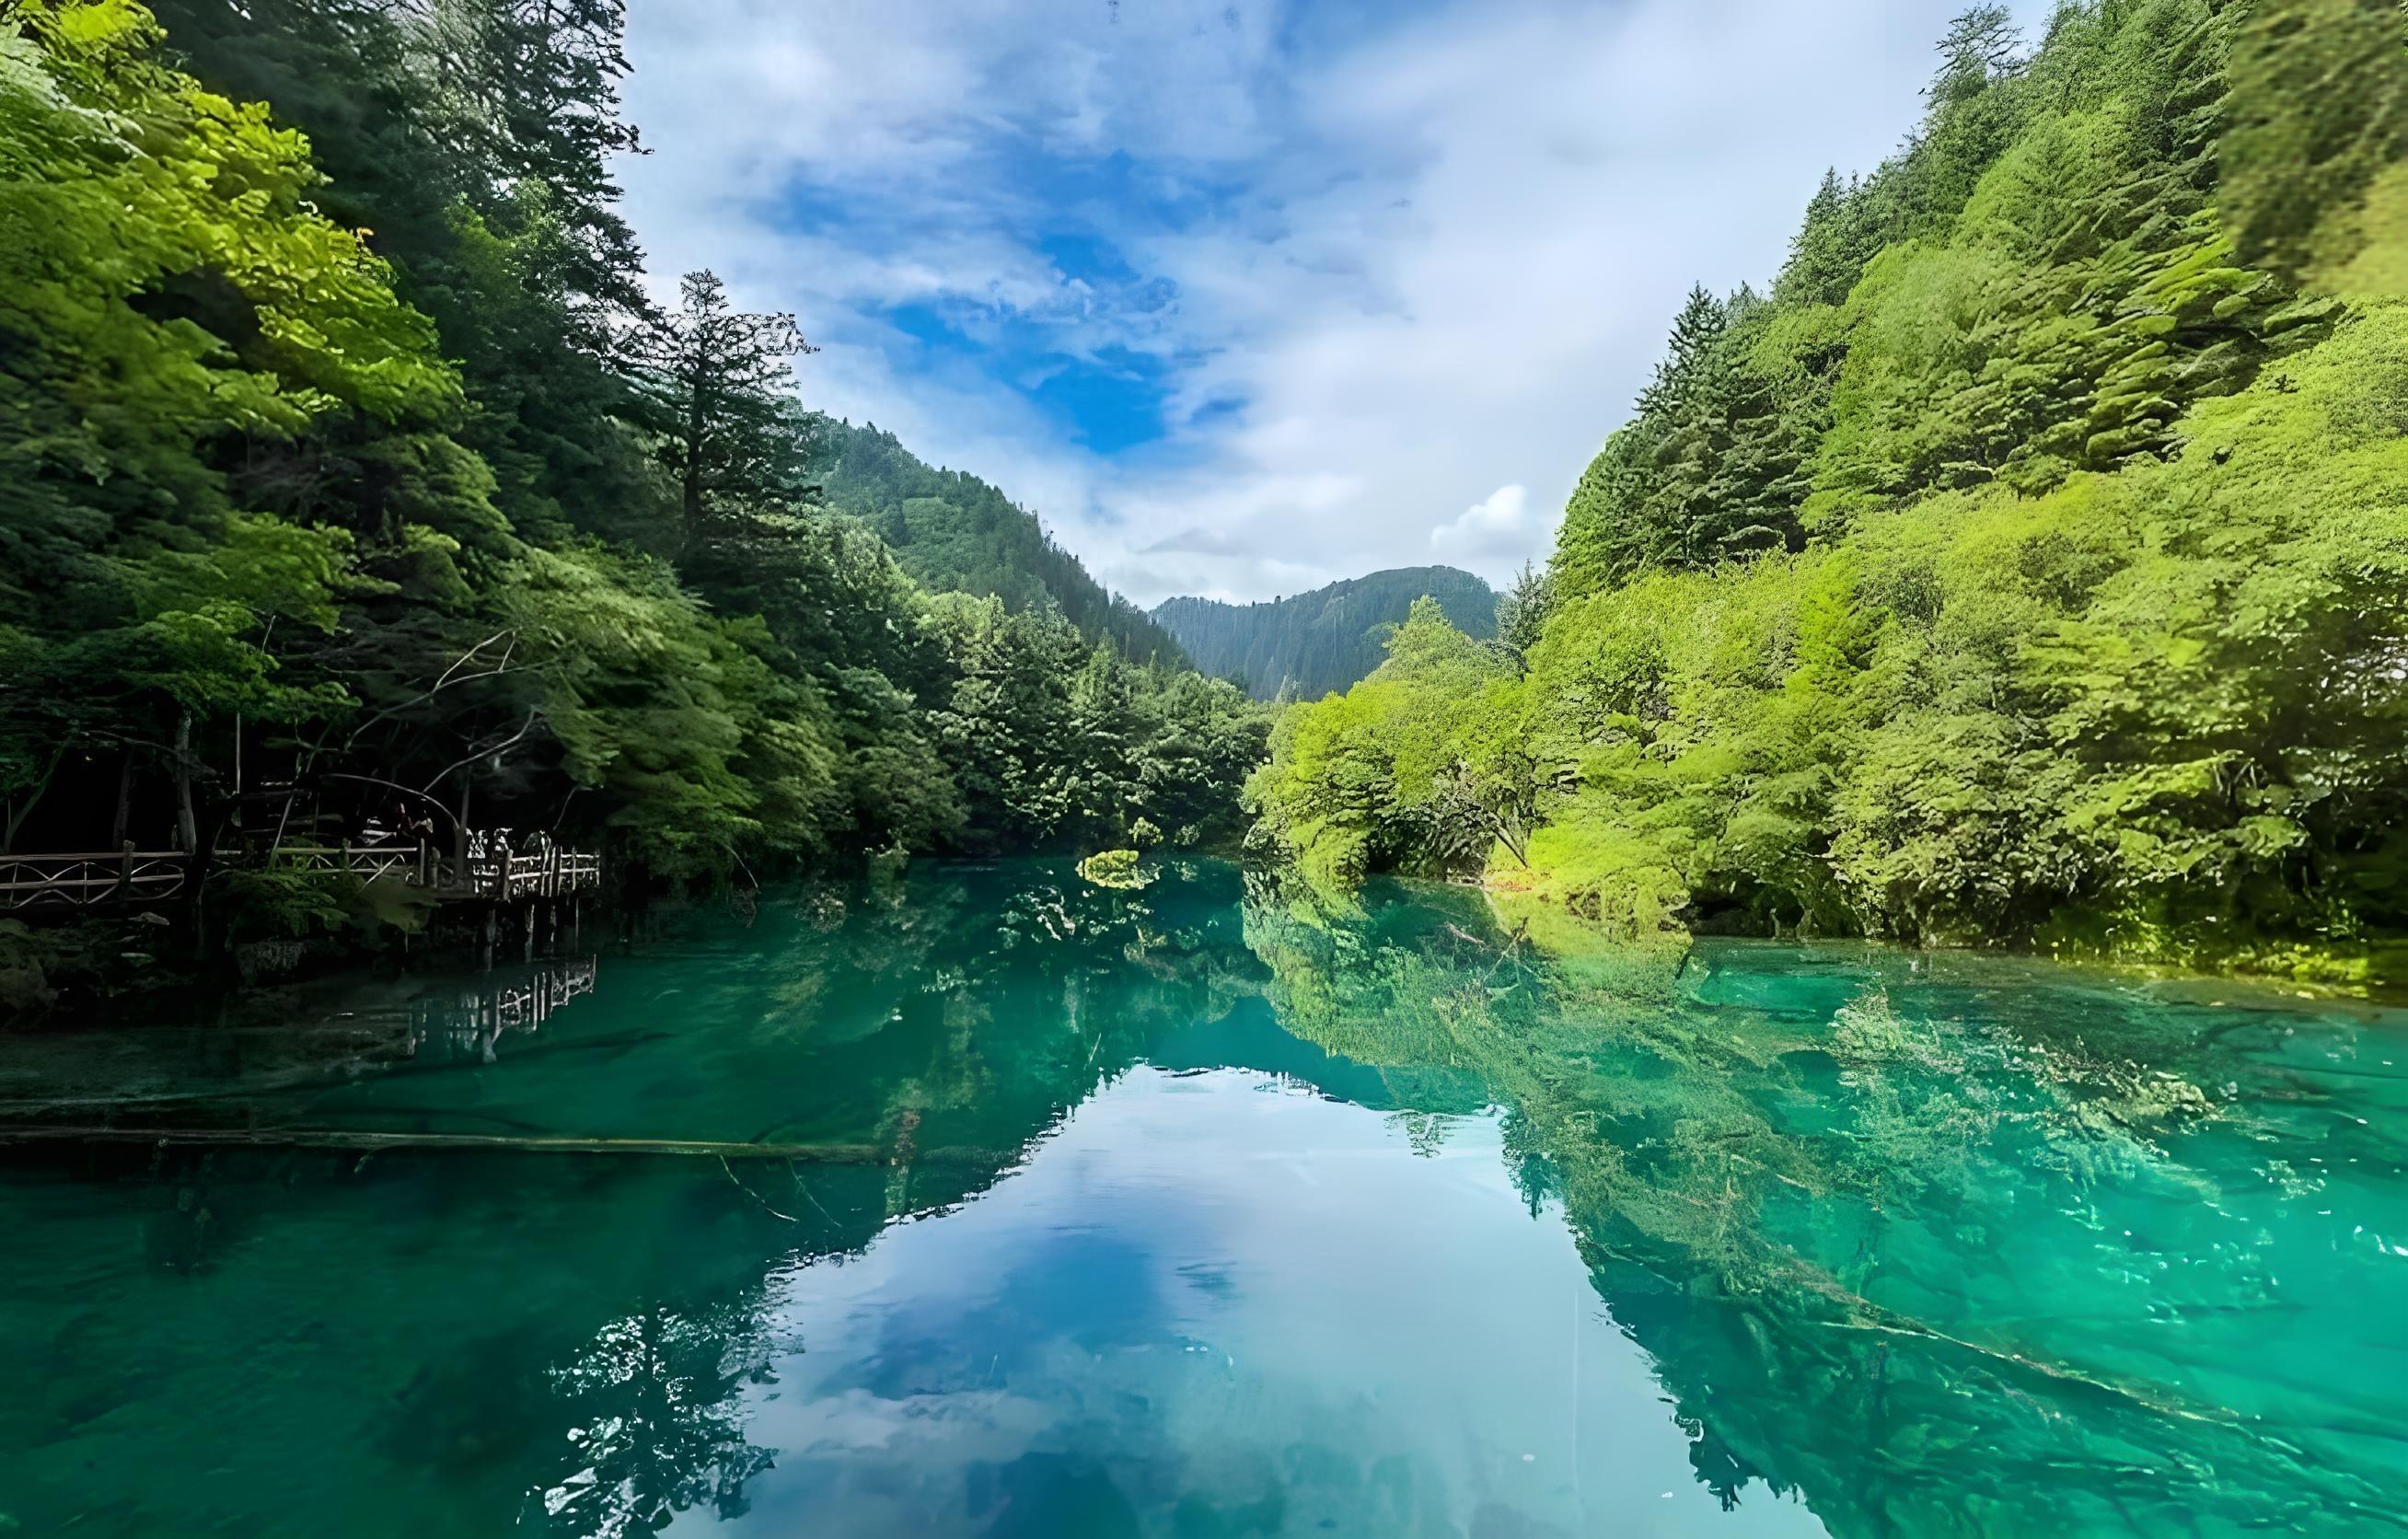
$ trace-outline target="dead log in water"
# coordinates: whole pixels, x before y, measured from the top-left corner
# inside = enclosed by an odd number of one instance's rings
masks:
[[[1021,1164],[1025,1151],[954,1147],[914,1149],[870,1143],[776,1143],[674,1139],[280,1129],[102,1127],[56,1125],[0,1127],[0,1145],[33,1143],[136,1144],[175,1148],[318,1149],[355,1153],[449,1151],[778,1160],[816,1165],[953,1167],[997,1171]]]

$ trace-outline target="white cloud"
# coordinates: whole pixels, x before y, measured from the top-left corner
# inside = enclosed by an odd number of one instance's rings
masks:
[[[1870,168],[1910,127],[1952,0],[1442,0],[1411,14],[1311,0],[961,0],[927,7],[882,0],[636,0],[628,108],[655,153],[625,165],[631,213],[660,273],[711,264],[745,300],[794,309],[823,352],[803,366],[811,402],[895,430],[927,459],[981,473],[1040,512],[1090,568],[1145,603],[1178,590],[1260,597],[1443,552],[1509,567],[1539,548],[1577,477],[1651,368],[1671,313],[1693,280],[1720,289],[1769,278],[1823,168]],[[1051,330],[1073,354],[1123,346],[1170,361],[1168,442],[1111,457],[1095,454],[977,358],[936,355],[874,312],[908,301]],[[1071,277],[1020,233],[1033,217],[1075,223],[1176,295],[1168,305],[1130,306]],[[1118,152],[1130,183],[1066,188],[1024,175],[1049,155]],[[910,219],[901,244],[811,215],[814,190]],[[1173,221],[1143,217],[1139,204],[1182,202],[1208,212]],[[1509,549],[1500,497],[1516,489],[1523,542]]]
[[[1517,482],[1500,487],[1451,520],[1431,530],[1428,546],[1444,562],[1467,568],[1495,583],[1507,580],[1525,559],[1542,558],[1558,518],[1540,516],[1533,511],[1526,487]]]
[[[1140,555],[1176,554],[1241,557],[1253,554],[1226,531],[1191,527],[1141,547],[1135,554]]]

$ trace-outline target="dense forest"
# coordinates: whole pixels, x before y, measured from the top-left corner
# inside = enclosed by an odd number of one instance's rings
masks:
[[[928,467],[888,432],[822,418],[813,426],[823,451],[824,492],[829,505],[860,520],[884,541],[906,574],[928,590],[996,597],[1015,614],[1055,607],[1093,643],[1110,642],[1131,660],[1184,666],[1179,645],[1134,605],[1096,583],[1075,556],[1053,541],[1035,515],[1012,503],[1000,490],[973,475]]]
[[[743,312],[710,273],[688,275],[666,304],[648,286],[608,167],[637,137],[619,112],[621,0],[27,0],[0,11],[0,776],[8,848],[194,851],[205,909],[236,936],[322,932],[366,916],[358,885],[277,866],[272,849],[300,820],[354,827],[372,811],[436,827],[538,828],[603,853],[629,887],[753,875],[883,850],[989,851],[1226,838],[1265,727],[1239,690],[1200,676],[982,482],[926,472],[887,439],[825,427],[796,401],[794,367],[810,350],[791,317]],[[877,531],[898,510],[909,554],[900,563]]]
[[[1257,698],[1313,699],[1349,687],[1381,665],[1388,635],[1405,620],[1416,597],[1433,598],[1449,622],[1468,635],[1483,639],[1496,634],[1497,596],[1480,577],[1447,566],[1385,569],[1275,600],[1240,605],[1195,597],[1172,597],[1154,607],[1150,615],[1205,672],[1242,682]]]
[[[1651,383],[1578,482],[1551,561],[1498,599],[1467,574],[1420,568],[1243,609],[1175,599],[1150,617],[1107,592],[998,489],[805,407],[810,347],[791,316],[745,312],[710,272],[648,283],[609,165],[641,147],[620,111],[622,0],[22,0],[0,18],[0,781],[6,850],[169,848],[196,859],[190,908],[236,938],[416,920],[351,884],[276,863],[287,834],[389,820],[535,830],[601,851],[631,890],[909,852],[1086,849],[1233,837],[1266,719],[1221,673],[1262,695],[1348,694],[1288,711],[1245,795],[1259,841],[1335,880],[1382,869],[1484,877],[1624,925],[2047,943],[2082,952],[2367,974],[2407,927],[2408,321],[2396,266],[2408,223],[2408,101],[2398,9],[2378,0],[2106,0],[2061,6],[2036,43],[1994,5],[1957,19],[1906,146],[1868,176],[1826,178],[1767,288],[1689,295]]]
[[[1379,869],[1477,873],[1644,933],[1679,927],[2045,944],[2074,952],[2358,976],[2399,975],[2408,907],[2408,309],[2393,299],[2408,120],[2399,9],[2357,0],[2099,0],[2061,6],[2035,46],[1999,6],[1971,10],[1948,30],[1917,131],[1871,175],[1823,181],[1770,289],[1690,295],[1653,380],[1581,481],[1515,645],[1485,644],[1419,605],[1377,673],[1344,697],[1288,713],[1251,792],[1263,836],[1328,879]]]

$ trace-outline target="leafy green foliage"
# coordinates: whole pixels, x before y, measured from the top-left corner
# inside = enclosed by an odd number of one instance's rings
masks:
[[[1135,849],[1104,850],[1082,860],[1077,869],[1081,877],[1092,885],[1101,887],[1123,889],[1141,888],[1148,881],[1140,870],[1140,854]]]
[[[954,683],[929,712],[930,729],[944,759],[955,769],[972,831],[963,841],[973,850],[1068,845],[1091,849],[1130,842],[1138,821],[1148,821],[1183,846],[1230,841],[1241,831],[1233,792],[1261,755],[1268,728],[1260,712],[1232,685],[1188,673],[1126,664],[1109,646],[1090,649],[1059,611],[1013,613],[998,598],[952,595],[936,600],[932,626],[955,668]]]
[[[1248,785],[1261,834],[1299,852],[1309,871],[1323,881],[1353,881],[1380,869],[1440,870],[1486,851],[1477,809],[1466,809],[1460,792],[1472,748],[1457,731],[1471,716],[1495,709],[1511,684],[1512,669],[1496,651],[1455,629],[1434,598],[1423,597],[1389,640],[1387,660],[1354,690],[1284,713],[1272,733],[1273,760]]]
[[[2177,447],[2176,420],[2191,403],[2244,387],[2268,364],[2317,334],[2330,306],[2300,299],[2279,276],[2242,265],[2214,215],[2214,140],[2234,22],[2203,0],[2152,0],[2148,5],[2063,7],[2045,44],[2028,60],[2014,49],[1997,7],[1966,13],[1945,41],[1924,126],[1905,152],[1862,181],[1824,180],[1769,302],[1744,289],[1726,301],[1696,291],[1675,323],[1668,356],[1627,424],[1610,439],[1570,503],[1555,567],[1568,593],[1590,593],[1648,568],[1688,569],[1802,545],[1809,531],[1840,534],[1857,517],[1937,491],[2000,482],[2029,495],[2080,469],[2107,469]]]
[[[620,11],[615,0],[463,0],[423,11],[378,4],[163,0],[168,33],[131,0],[31,0],[0,21],[0,773],[10,842],[262,851],[298,820],[342,831],[370,814],[454,827],[542,828],[608,849],[625,876],[681,881],[890,852],[1226,840],[1268,726],[1238,690],[1183,670],[1176,648],[984,483],[927,470],[894,442],[811,418],[786,395],[792,321],[743,313],[704,272],[668,315],[652,311],[604,160],[634,140],[616,114]],[[1010,603],[931,595],[863,519],[823,505],[810,477],[832,454],[839,486],[905,485],[912,508],[939,494],[985,522],[979,552]],[[265,862],[232,862],[207,889],[238,933],[293,934],[376,912]],[[902,549],[944,544],[925,522]]]
[[[2226,202],[2242,258],[2298,281],[2396,294],[2408,287],[2396,247],[2408,233],[2408,28],[2393,0],[2262,0],[2252,10],[2233,58],[2234,112],[2224,142]],[[2372,270],[2350,270],[2363,257]]]
[[[2408,798],[2407,591],[2408,307],[2298,297],[2280,275],[2242,262],[2216,214],[2213,141],[2235,19],[2187,0],[2063,9],[2037,53],[2007,50],[1986,11],[1953,32],[1924,128],[1907,152],[1861,183],[1826,180],[1772,297],[1691,295],[1656,378],[1572,498],[1526,673],[1500,678],[1397,658],[1346,696],[1291,712],[1249,790],[1266,832],[1323,878],[1384,869],[1468,870],[1638,934],[1700,928],[1875,934],[1926,942],[2041,942],[2078,951],[2368,977],[2408,925]],[[1413,659],[1470,655],[1430,617],[1412,635]]]
[[[1534,563],[1526,561],[1508,589],[1498,597],[1496,611],[1497,640],[1515,658],[1525,658],[1539,639],[1555,602],[1555,585],[1552,573],[1539,569]]]

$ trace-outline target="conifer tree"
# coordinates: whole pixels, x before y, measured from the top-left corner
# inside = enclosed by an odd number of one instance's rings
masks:
[[[1526,561],[1497,600],[1497,640],[1520,664],[1538,640],[1554,603],[1554,583],[1552,572]]]
[[[801,422],[788,392],[792,358],[811,352],[790,313],[737,311],[718,277],[705,269],[684,277],[679,307],[638,331],[633,344],[662,462],[677,484],[683,537],[689,544],[705,536],[712,517],[736,508],[771,509],[795,505],[808,495],[809,451]]]

